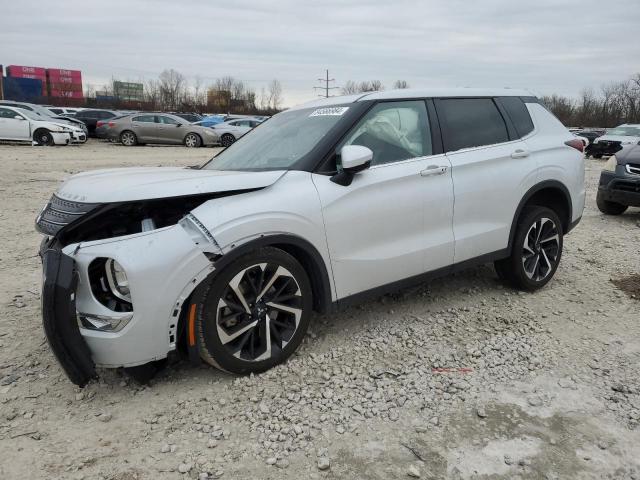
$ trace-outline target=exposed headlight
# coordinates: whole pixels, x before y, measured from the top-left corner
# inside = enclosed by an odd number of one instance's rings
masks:
[[[134,315],[130,313],[115,316],[117,315],[111,316],[101,315],[77,312],[77,319],[80,327],[92,330],[112,332],[117,332],[126,326]]]
[[[107,259],[105,265],[106,277],[110,288],[113,294],[117,297],[130,303],[131,303],[131,298],[128,279],[124,269],[115,259]]]
[[[603,170],[607,171],[611,171],[614,172],[616,170],[617,162],[617,158],[613,155],[612,155],[605,164],[603,168]]]

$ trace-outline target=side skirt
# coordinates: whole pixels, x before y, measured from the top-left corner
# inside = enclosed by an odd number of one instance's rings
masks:
[[[414,276],[377,287],[342,298],[332,304],[333,310],[336,311],[341,310],[353,305],[362,303],[366,300],[382,296],[382,295],[427,282],[431,280],[474,267],[506,258],[510,255],[510,249],[506,248],[501,250],[467,260],[445,267]]]

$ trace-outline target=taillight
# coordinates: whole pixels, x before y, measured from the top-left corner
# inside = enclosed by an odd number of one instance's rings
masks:
[[[108,122],[108,126],[110,127],[114,127],[115,126],[115,122],[110,122],[112,121]]]
[[[585,148],[583,141],[577,138],[574,138],[574,139],[566,141],[565,144],[566,145],[576,149],[581,152],[584,152],[584,146]]]
[[[105,123],[101,121],[97,121],[96,126],[96,127],[100,127]]]

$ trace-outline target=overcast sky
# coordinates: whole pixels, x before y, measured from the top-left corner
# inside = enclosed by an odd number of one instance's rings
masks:
[[[110,0],[99,2],[67,0],[52,3],[39,0],[2,1],[2,26],[0,30],[0,63],[83,70],[83,81],[99,87],[111,78],[134,81],[156,77],[165,68],[175,68],[193,82],[197,75],[206,83],[226,74],[245,81],[257,91],[275,77],[282,82],[285,103],[287,107],[316,97],[313,87],[328,67],[337,87],[349,80],[381,79],[389,89],[396,79],[406,79],[411,87],[451,86],[510,87],[527,88],[538,94],[557,93],[576,96],[583,87],[598,87],[603,83],[624,79],[640,71],[640,0],[539,0],[527,2],[512,0],[432,0],[402,1],[326,0],[322,2],[233,0],[224,1],[160,0]]]

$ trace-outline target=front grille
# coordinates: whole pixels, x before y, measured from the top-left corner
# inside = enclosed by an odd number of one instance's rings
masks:
[[[100,204],[68,201],[53,195],[45,208],[36,220],[37,229],[42,233],[49,235],[55,235],[61,229],[78,218],[96,208]]]
[[[626,167],[627,172],[631,174],[633,174],[640,175],[640,164],[627,164]]]

